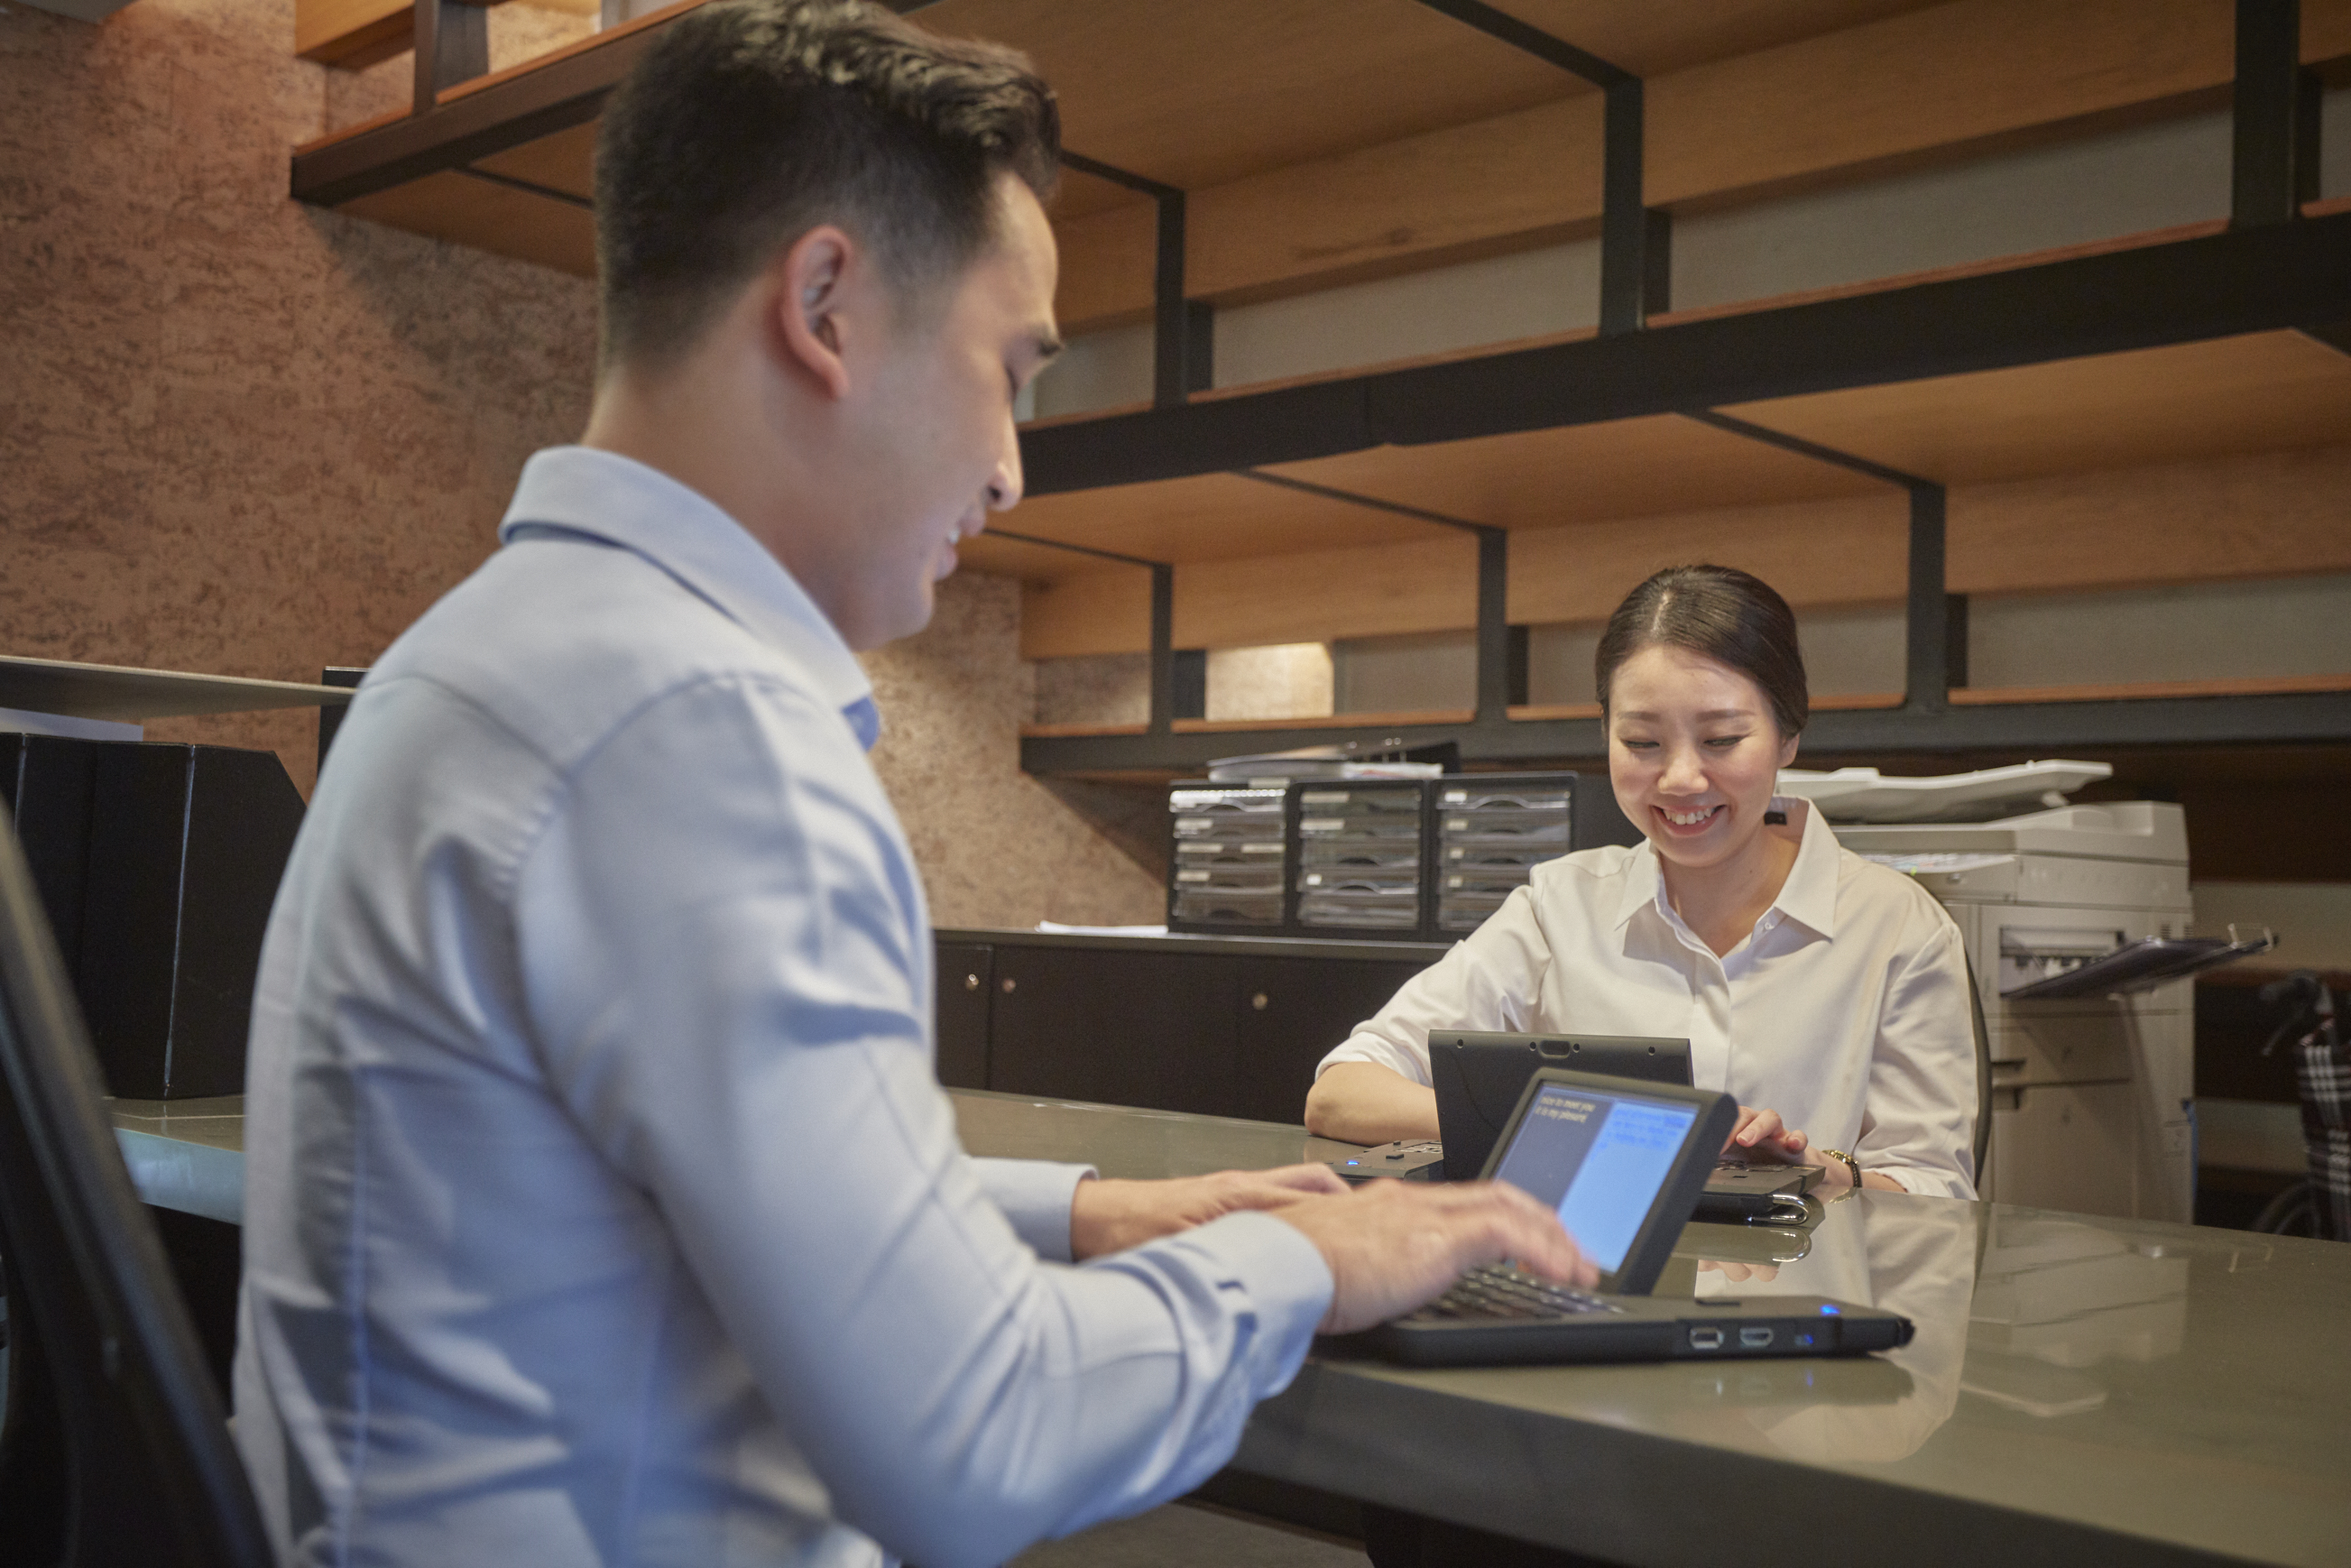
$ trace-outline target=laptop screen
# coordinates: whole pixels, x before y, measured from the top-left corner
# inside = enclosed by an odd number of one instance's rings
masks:
[[[1669,1176],[1700,1107],[1687,1103],[1546,1082],[1540,1089],[1493,1175],[1555,1207],[1563,1227],[1603,1272],[1616,1273]]]

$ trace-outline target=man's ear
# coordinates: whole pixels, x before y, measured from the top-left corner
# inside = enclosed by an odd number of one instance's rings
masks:
[[[820,225],[801,235],[778,260],[769,306],[775,336],[786,359],[837,401],[849,392],[847,301],[863,258],[855,242],[836,226]]]

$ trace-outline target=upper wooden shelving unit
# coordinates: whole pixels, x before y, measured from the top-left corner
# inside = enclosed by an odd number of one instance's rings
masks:
[[[1978,528],[1954,499],[1947,570],[1921,577],[1911,546],[1942,548],[1945,492],[2065,475],[2351,444],[2351,214],[2340,201],[2040,254],[1699,311],[1651,310],[1643,330],[1579,333],[1037,424],[1023,434],[1031,499],[966,552],[969,566],[1025,579],[1024,647],[1033,657],[1150,647],[1154,574],[1104,561],[1102,553],[1172,570],[1176,586],[1161,648],[1595,618],[1653,559],[1770,548],[1773,580],[1800,604],[1930,598],[2064,583],[2128,583],[2351,569],[2351,529],[2323,517],[2232,531],[2137,562],[2127,514],[2085,507],[2029,530]],[[1185,193],[1184,297],[1227,306],[1599,233],[1608,160],[1602,89],[1422,0],[942,0],[921,7],[924,26],[1024,47],[1057,87],[1071,152]],[[1641,78],[1639,196],[1647,208],[1686,214],[2230,104],[2238,57],[2234,0],[1792,0],[1765,7],[1695,1],[1503,0],[1503,13]],[[585,275],[593,270],[593,130],[604,97],[684,3],[515,68],[443,89],[430,110],[355,128],[296,152],[295,194],[357,215]],[[1129,187],[1073,171],[1056,206],[1065,330],[1153,319],[1156,205]],[[2062,703],[2081,735],[2156,727],[2196,741],[2351,737],[2351,706],[2329,690],[2266,692],[2220,717],[2207,694],[2149,695],[2125,718]],[[1861,746],[1942,748],[2055,738],[2034,698],[1949,704],[1914,685],[1909,705],[1826,714]],[[1182,766],[1216,741],[1163,720],[1152,734],[1035,735],[1024,755],[1040,771]],[[1503,708],[1489,682],[1473,727],[1484,756],[1590,755],[1587,717]],[[2271,66],[2351,75],[2351,0],[2301,0],[2299,49]],[[348,38],[305,34],[311,58],[377,57],[401,26],[385,0],[347,0]]]

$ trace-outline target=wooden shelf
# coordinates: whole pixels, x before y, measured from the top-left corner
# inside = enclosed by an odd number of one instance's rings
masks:
[[[295,707],[340,706],[351,699],[350,688],[0,655],[0,707],[91,719],[134,723],[161,718]]]
[[[2351,694],[2351,673],[2299,676],[2003,688],[1956,688],[1949,694],[1954,706],[1971,706],[2157,700],[2180,698],[2229,698],[2297,694]]]
[[[1386,713],[1360,713],[1249,720],[1179,719],[1173,721],[1173,732],[1181,735],[1227,735],[1241,737],[1272,732],[1329,730],[1355,732],[1373,732],[1395,728],[1468,724],[1475,716],[1469,709],[1438,709]]]
[[[2164,505],[2165,464],[2351,451],[2351,356],[2328,346],[2351,311],[2351,201],[2308,204],[2304,224],[2220,232],[2210,224],[1655,319],[1646,332],[1584,332],[1199,395],[1184,408],[1108,411],[1023,427],[1032,497],[1003,525],[1035,538],[1176,568],[1177,646],[1462,628],[1475,618],[1475,528],[1510,531],[1511,620],[1589,619],[1641,572],[1695,553],[1765,571],[1802,605],[1897,600],[1906,587],[1907,496],[1896,483],[1701,423],[1713,412],[1949,487],[1950,587],[1993,592],[2039,580],[2083,588],[2294,570],[2351,570],[2351,534],[2320,507],[2255,538],[2220,493],[2196,499],[2213,546],[2189,549],[2132,528]],[[1027,48],[1057,87],[1071,150],[1187,191],[1186,292],[1230,304],[1590,234],[1600,214],[1600,96],[1580,80],[1410,0],[1216,0],[1153,8],[1063,0],[938,0],[922,23]],[[1646,201],[1684,214],[2219,106],[2233,75],[2231,8],[2214,0],[1787,0],[1773,6],[1505,0],[1510,12],[1644,78]],[[301,150],[293,185],[304,200],[586,276],[592,271],[593,122],[605,96],[680,5],[442,94],[431,112],[372,122]],[[1955,694],[1949,713],[1911,712],[1881,696],[1821,702],[1823,725],[1874,746],[2041,744],[2053,712],[2089,727],[2153,711],[2216,744],[2307,741],[2342,729],[2335,688],[2233,689],[2241,724],[2199,687],[2147,695]],[[1031,654],[1140,648],[1149,620],[1148,573],[1078,551],[985,536],[965,548],[967,565],[1035,584],[1023,612]],[[1152,295],[1154,206],[1119,185],[1072,172],[1059,208],[1064,329],[1144,316]],[[2144,469],[2137,489],[2002,511],[2029,524],[1980,525],[1970,488]],[[1474,727],[1506,759],[1591,744],[1592,716],[1521,710],[1522,720]],[[1096,773],[1210,732],[1029,736]],[[2318,68],[2351,61],[2351,0],[2301,0],[2303,61]],[[1215,733],[1322,735],[1362,716]]]
[[[2052,693],[2047,700],[1960,704],[1944,711],[1820,704],[1804,737],[1804,754],[1814,760],[1922,758],[1928,767],[1970,766],[1973,758],[2021,759],[2028,756],[2145,754],[2153,749],[2191,759],[2224,747],[2249,757],[2285,758],[2283,768],[2256,768],[2252,776],[2294,775],[2296,756],[2328,756],[2327,783],[2340,778],[2340,758],[2351,745],[2351,705],[2339,691],[2262,690],[2264,683],[2237,683],[2231,692],[2206,689],[2186,695],[2147,695],[2116,700],[2077,687]],[[1520,709],[1530,716],[1481,724],[1464,715],[1453,722],[1416,722],[1416,716],[1343,716],[1326,720],[1266,721],[1246,728],[1192,721],[1165,735],[1066,726],[1058,735],[1023,735],[1022,768],[1039,775],[1138,776],[1197,769],[1210,758],[1243,751],[1277,750],[1350,739],[1371,745],[1459,745],[1465,765],[1524,767],[1604,757],[1605,743],[1595,706],[1579,709]]]

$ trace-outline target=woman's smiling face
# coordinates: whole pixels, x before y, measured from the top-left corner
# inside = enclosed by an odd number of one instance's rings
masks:
[[[1727,865],[1756,846],[1779,770],[1794,759],[1797,737],[1782,736],[1767,695],[1751,677],[1717,660],[1678,645],[1653,643],[1620,664],[1610,683],[1607,721],[1611,780],[1620,806],[1667,862],[1694,870]]]

